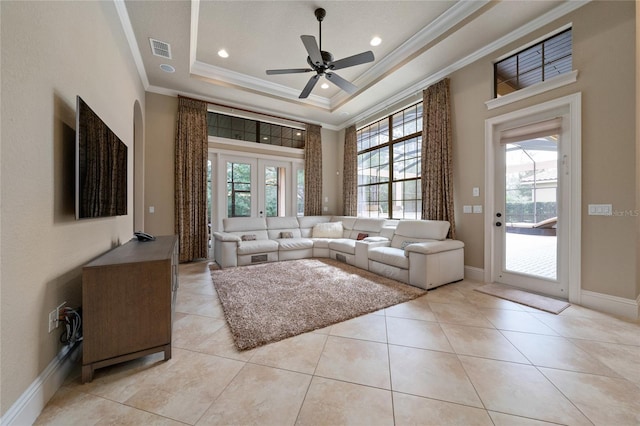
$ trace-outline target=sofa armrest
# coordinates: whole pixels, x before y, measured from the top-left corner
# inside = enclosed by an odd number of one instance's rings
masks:
[[[457,240],[448,239],[441,241],[434,241],[410,244],[405,247],[405,256],[409,256],[410,252],[424,254],[426,255],[460,249],[464,247],[464,242]]]
[[[237,235],[229,233],[215,231],[217,232],[213,232],[214,239],[224,242],[240,242],[241,238]]]
[[[390,241],[388,238],[381,236],[374,236],[370,237],[366,237],[361,241],[373,243],[374,242],[385,242],[390,243]]]

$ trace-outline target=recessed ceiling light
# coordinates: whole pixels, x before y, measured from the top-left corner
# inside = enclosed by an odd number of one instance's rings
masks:
[[[263,140],[268,140],[268,137],[264,136],[266,137],[263,137]]]
[[[380,45],[382,41],[380,37],[376,36],[375,36],[371,39],[370,44],[372,46],[376,46]]]
[[[329,87],[330,86],[326,83],[323,83],[320,87],[323,89],[328,89]]]
[[[168,64],[161,64],[160,67],[163,71],[169,73],[173,73],[175,72],[175,68],[172,66]]]
[[[301,136],[301,132],[297,132],[296,135],[297,136]]]
[[[218,55],[223,58],[228,58],[229,56],[228,52],[224,49],[222,49],[218,51]]]

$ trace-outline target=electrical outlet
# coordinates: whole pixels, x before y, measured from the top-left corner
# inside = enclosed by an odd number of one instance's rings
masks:
[[[66,304],[66,302],[63,302],[54,310],[49,313],[48,320],[48,332],[50,333],[59,326],[59,320],[61,316],[61,313],[62,309]]]
[[[48,332],[51,333],[57,326],[58,321],[57,320],[57,309],[55,309],[49,313],[48,320]]]

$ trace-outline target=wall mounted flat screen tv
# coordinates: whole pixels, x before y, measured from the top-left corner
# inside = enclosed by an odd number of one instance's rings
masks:
[[[76,116],[76,219],[127,215],[127,147],[116,135],[84,101],[81,97],[77,95]]]

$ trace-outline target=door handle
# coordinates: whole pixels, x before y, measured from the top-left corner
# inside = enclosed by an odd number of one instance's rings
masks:
[[[502,224],[501,222],[497,222],[496,221],[495,226],[499,227],[503,225]]]

